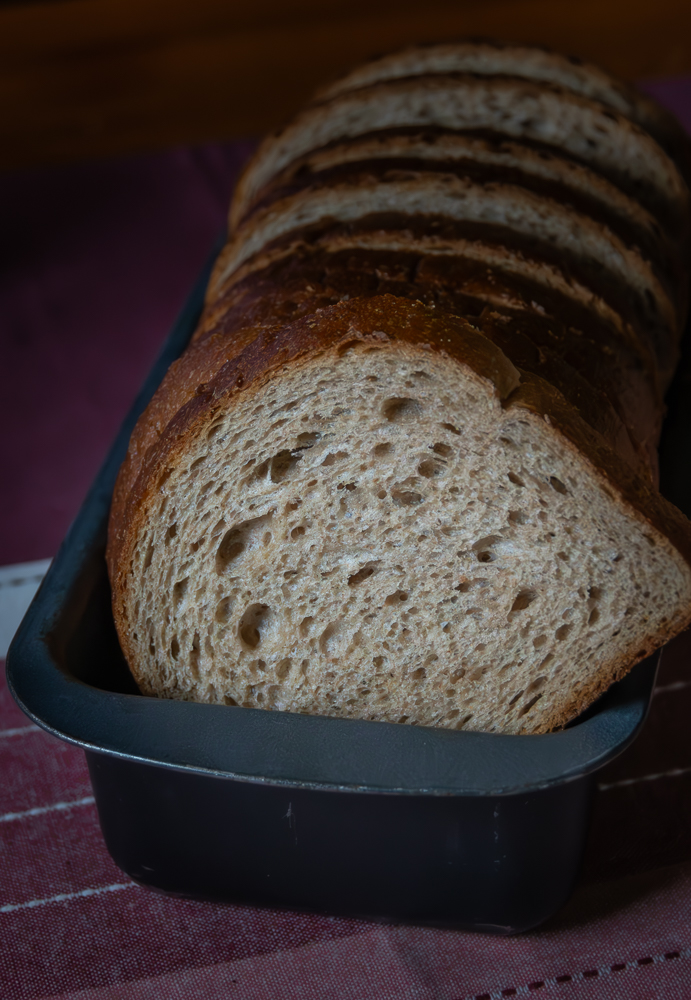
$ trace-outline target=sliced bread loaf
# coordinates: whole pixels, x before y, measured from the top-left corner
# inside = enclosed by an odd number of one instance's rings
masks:
[[[663,394],[672,376],[687,313],[689,240],[688,152],[680,131],[654,104],[595,69],[550,53],[487,42],[406,51],[371,63],[328,90],[281,132],[267,139],[244,175],[233,202],[230,237],[210,282],[204,314],[188,350],[170,370],[135,430],[113,497],[108,549],[116,626],[132,672],[146,694],[254,707],[510,733],[544,732],[564,725],[610,684],[691,620],[691,525],[655,489]]]

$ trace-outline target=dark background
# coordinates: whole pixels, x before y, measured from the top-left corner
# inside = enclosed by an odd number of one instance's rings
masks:
[[[547,45],[591,60],[629,81],[691,72],[691,3],[687,0],[353,0],[60,0],[12,3],[0,2],[0,168],[73,160],[261,134],[284,120],[309,97],[315,87],[365,58],[411,43],[481,35]]]

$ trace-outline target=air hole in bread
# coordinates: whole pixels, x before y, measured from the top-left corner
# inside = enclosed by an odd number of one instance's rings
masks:
[[[567,495],[568,491],[565,485],[556,476],[551,476],[549,481],[554,490],[563,495]]]
[[[500,535],[490,535],[480,539],[472,546],[472,550],[476,553],[476,557],[479,562],[484,563],[492,562],[497,558],[496,554],[493,550],[493,546],[502,539]]]
[[[426,677],[426,671],[424,667],[419,667],[413,671],[410,675],[411,679],[415,681],[423,681]]]
[[[168,529],[166,534],[165,539],[166,544],[171,540],[176,537],[177,533],[177,523],[173,523]]]
[[[527,516],[522,511],[518,510],[510,510],[508,517],[509,522],[512,526],[516,526],[526,524],[528,520]]]
[[[322,462],[321,465],[325,467],[330,467],[338,461],[345,459],[349,457],[348,453],[344,451],[339,451],[335,453],[328,453]]]
[[[270,476],[271,482],[276,483],[281,482],[291,474],[303,456],[300,452],[284,449],[275,455],[270,461]]]
[[[223,428],[225,421],[221,420],[211,425],[206,435],[207,440],[213,439],[220,431]]]
[[[216,570],[220,573],[225,571],[228,567],[245,549],[245,541],[244,534],[241,528],[232,528],[224,536],[217,553],[216,562]]]
[[[386,597],[385,602],[385,606],[396,606],[408,599],[408,594],[404,591],[398,590]]]
[[[423,408],[417,399],[406,397],[394,397],[387,400],[382,404],[381,411],[386,420],[393,423],[399,423],[408,422],[418,418],[423,414]]]
[[[425,459],[420,464],[417,470],[420,475],[428,479],[432,479],[441,476],[445,471],[444,466],[440,461],[431,459]]]
[[[380,443],[374,446],[372,453],[376,458],[380,458],[385,456],[393,451],[393,445],[389,442],[383,442],[385,443]]]
[[[555,632],[555,638],[559,641],[564,641],[567,637],[573,626],[572,624],[564,624],[558,628]]]
[[[394,487],[391,490],[391,497],[394,504],[398,507],[402,507],[414,505],[422,503],[424,499],[423,495],[417,492]]]
[[[547,682],[547,675],[538,675],[525,690],[525,694],[532,694],[542,690]]]
[[[227,596],[219,601],[216,607],[214,618],[216,622],[222,625],[227,624],[232,614],[233,602],[231,597]]]
[[[290,658],[284,658],[277,664],[275,669],[277,678],[280,680],[285,680],[291,670],[292,662]]]
[[[173,590],[173,604],[176,611],[183,602],[188,589],[189,577],[185,577],[185,578],[175,583]]]
[[[531,603],[535,600],[537,596],[536,592],[527,590],[518,593],[510,609],[511,613],[522,611],[528,608]]]
[[[448,445],[441,442],[437,442],[431,446],[431,450],[436,454],[444,458],[449,458],[453,453],[453,449]]]
[[[371,562],[362,567],[348,578],[348,586],[356,586],[361,583],[370,578],[373,574],[377,572],[378,566],[378,562]]]
[[[273,512],[245,521],[227,530],[224,535],[217,551],[215,564],[216,572],[220,575],[230,570],[238,559],[247,549],[251,549],[266,536],[265,528],[273,516]],[[214,531],[225,526],[225,521],[221,520]]]
[[[456,426],[452,424],[447,422],[442,422],[439,426],[448,431],[449,431],[455,435],[460,436],[462,432]]]
[[[200,636],[198,632],[195,632],[193,638],[192,646],[190,652],[190,672],[194,680],[199,680],[199,674],[200,642]]]
[[[309,633],[311,631],[311,627],[314,621],[314,616],[307,616],[302,619],[299,625],[299,632],[302,637],[306,637]]]
[[[322,633],[319,639],[319,648],[321,652],[328,655],[334,652],[336,642],[336,638],[339,631],[339,623],[333,622],[328,624]]]
[[[172,658],[177,661],[179,657],[180,651],[180,645],[177,636],[174,636],[172,640],[170,649]]]
[[[261,641],[261,632],[267,621],[270,611],[269,607],[264,604],[252,604],[246,610],[240,620],[238,627],[238,634],[243,644],[250,649],[256,649],[259,645]]]
[[[523,706],[521,708],[518,713],[518,718],[525,716],[535,705],[542,697],[542,693],[538,693]]]
[[[525,483],[522,478],[512,471],[507,474],[509,479],[513,484],[525,488]]]

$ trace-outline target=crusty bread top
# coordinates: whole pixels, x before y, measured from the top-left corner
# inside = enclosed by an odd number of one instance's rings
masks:
[[[146,496],[156,489],[176,463],[192,426],[208,421],[222,407],[227,407],[233,395],[302,357],[338,347],[348,341],[392,339],[405,343],[420,344],[471,366],[479,375],[492,381],[501,398],[540,413],[589,458],[596,469],[608,479],[614,492],[646,518],[655,529],[670,539],[691,565],[691,524],[619,456],[548,383],[534,377],[520,376],[503,352],[465,320],[387,295],[368,299],[342,302],[278,330],[253,331],[250,342],[243,338],[218,353],[221,366],[177,411],[166,425],[156,419],[158,401],[156,395],[140,421],[142,437],[147,427],[155,431],[146,448],[131,448],[116,485],[109,532],[108,562],[114,578],[123,572],[123,546],[130,540],[146,505]],[[199,345],[200,354],[213,350],[206,340]]]
[[[558,255],[592,262],[597,269],[607,273],[606,283],[617,283],[639,297],[639,311],[649,312],[648,302],[654,303],[651,317],[669,328],[675,338],[679,337],[681,287],[675,288],[640,252],[637,246],[628,245],[606,226],[569,206],[516,185],[496,182],[478,182],[453,174],[428,171],[409,171],[380,178],[367,171],[324,185],[314,185],[269,205],[253,215],[238,229],[221,254],[209,290],[212,298],[230,274],[268,244],[292,231],[334,219],[345,222],[359,220],[378,213],[407,213],[413,226],[416,216],[489,226],[501,226],[550,247]]]

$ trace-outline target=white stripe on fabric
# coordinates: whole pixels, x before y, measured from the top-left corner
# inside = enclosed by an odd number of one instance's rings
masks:
[[[0,659],[5,657],[11,641],[43,578],[50,564],[50,559],[0,567]]]
[[[10,737],[28,734],[32,732],[41,732],[42,730],[37,725],[30,725],[22,727],[9,729],[0,732],[0,738]]]
[[[15,904],[7,904],[0,906],[0,914],[25,909],[30,909],[53,903],[69,901],[80,898],[87,898],[104,894],[132,888],[137,884],[133,882],[127,883],[118,883],[107,886],[92,888],[70,893],[62,893],[49,898],[37,899]]]
[[[47,806],[37,807],[21,812],[7,813],[0,816],[0,823],[9,822],[37,816],[56,811],[64,811],[83,806],[94,804],[95,800],[93,796],[88,796],[79,800],[60,802]]]

